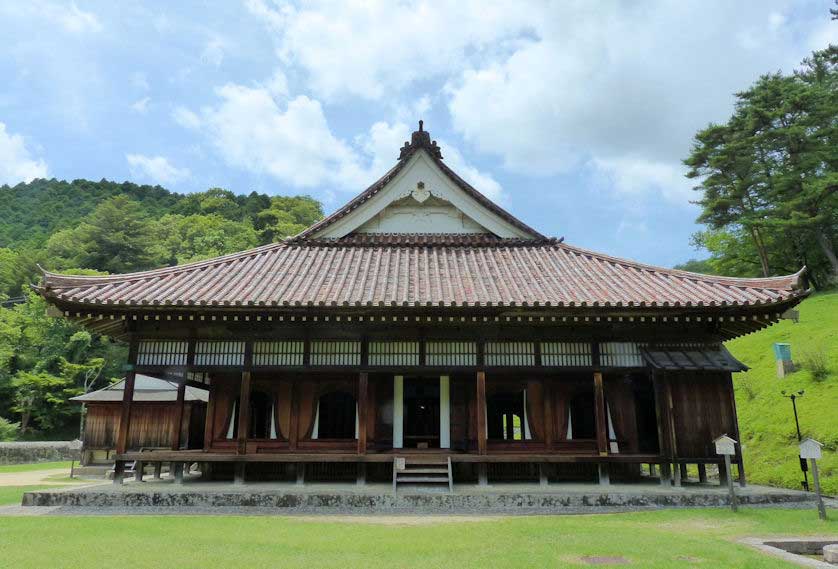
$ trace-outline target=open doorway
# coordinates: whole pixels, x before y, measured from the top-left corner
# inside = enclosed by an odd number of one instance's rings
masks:
[[[404,408],[404,422],[403,435],[405,448],[440,448],[440,393],[439,378],[405,377],[404,382],[403,402]]]

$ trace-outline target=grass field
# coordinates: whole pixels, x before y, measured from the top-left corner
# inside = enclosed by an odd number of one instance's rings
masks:
[[[359,521],[256,517],[0,517],[0,561],[6,568],[143,566],[211,569],[216,567],[339,568],[413,567],[436,568],[502,567],[507,568],[584,566],[582,556],[622,556],[636,567],[664,568],[703,567],[771,569],[790,566],[781,561],[764,556],[734,541],[736,537],[777,535],[838,533],[838,521],[819,522],[814,511],[747,509],[735,515],[725,510],[662,511],[645,513],[583,516],[498,518],[481,521],[439,521],[417,525],[409,519],[374,523]]]
[[[0,465],[0,474],[4,473],[25,472],[59,469],[66,469],[69,475],[71,465],[71,461],[63,461],[59,462],[48,462],[24,464]]]
[[[737,406],[745,464],[750,482],[799,489],[802,478],[796,452],[797,441],[791,402],[781,396],[780,391],[805,390],[804,397],[797,402],[803,436],[811,436],[824,444],[824,457],[819,463],[823,490],[829,494],[838,495],[838,293],[816,295],[800,304],[800,323],[784,320],[766,330],[728,342],[727,346],[736,357],[751,367],[750,371],[734,375]],[[822,353],[829,371],[825,379],[815,380],[811,369],[805,368],[783,379],[777,379],[772,345],[775,341],[791,343],[793,359],[798,363],[806,363],[806,352]]]
[[[55,487],[48,485],[38,485],[36,486],[0,486],[0,506],[13,505],[19,505],[21,502],[22,496],[25,492],[48,489]]]

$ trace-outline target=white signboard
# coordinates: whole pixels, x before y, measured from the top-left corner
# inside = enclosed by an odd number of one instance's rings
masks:
[[[735,449],[736,441],[726,435],[722,435],[722,436],[714,440],[715,447],[717,455],[735,455]]]
[[[822,444],[815,440],[810,438],[807,438],[800,442],[799,448],[800,450],[800,457],[804,459],[812,459],[817,460],[821,459],[822,453]]]

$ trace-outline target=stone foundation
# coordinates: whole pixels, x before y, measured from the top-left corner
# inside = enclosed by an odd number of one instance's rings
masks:
[[[730,505],[726,493],[716,491],[664,492],[576,491],[572,492],[546,491],[520,492],[494,488],[489,491],[458,490],[453,493],[392,493],[384,490],[359,492],[310,489],[303,491],[288,491],[242,486],[235,490],[192,488],[187,483],[179,490],[173,486],[133,488],[129,485],[116,489],[106,487],[28,492],[21,503],[25,506],[56,506],[60,507],[142,509],[146,508],[188,510],[243,508],[278,510],[282,513],[394,513],[463,514],[467,513],[548,514],[669,508],[723,507]],[[752,491],[738,495],[740,505],[787,505],[811,502],[812,497],[803,493],[771,491]]]

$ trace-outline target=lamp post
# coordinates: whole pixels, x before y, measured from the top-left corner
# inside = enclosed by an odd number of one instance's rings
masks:
[[[786,394],[785,390],[781,391],[781,395],[791,400],[793,407],[798,442],[802,442],[802,438],[799,423],[798,415],[796,407],[796,399],[803,397],[804,393],[804,389],[791,394]],[[800,467],[804,477],[802,484],[805,491],[809,491],[808,474],[808,465],[806,460],[800,457]]]

